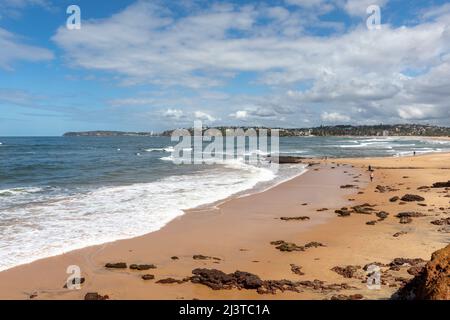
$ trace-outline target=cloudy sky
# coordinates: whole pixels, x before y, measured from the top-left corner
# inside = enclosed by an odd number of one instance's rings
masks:
[[[191,126],[196,118],[209,125],[263,125],[275,127],[307,127],[326,124],[423,123],[450,125],[450,5],[449,1],[354,0],[203,1],[199,0],[157,1],[131,0],[0,0],[0,135],[59,135],[66,131],[101,130],[159,131],[170,128]],[[67,7],[76,3],[81,9],[81,30],[70,30],[66,27]],[[366,24],[368,6],[375,4],[381,7],[381,28],[369,29]]]

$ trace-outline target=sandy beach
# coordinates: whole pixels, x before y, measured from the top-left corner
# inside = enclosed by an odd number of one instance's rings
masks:
[[[429,261],[431,253],[450,244],[449,226],[429,223],[450,217],[449,192],[446,188],[419,188],[437,182],[450,180],[450,154],[437,153],[413,157],[365,159],[311,160],[315,163],[302,175],[263,192],[244,197],[231,199],[211,209],[190,210],[158,231],[139,237],[86,248],[13,268],[0,273],[0,299],[83,299],[88,292],[96,292],[114,299],[328,299],[337,295],[359,295],[364,299],[388,299],[404,282],[413,277],[410,266],[398,266],[392,263],[395,258],[419,258]],[[215,269],[228,273],[243,271],[257,275],[263,280],[288,280],[301,283],[293,290],[275,290],[266,293],[261,290],[237,288],[214,290],[203,283],[195,283],[190,278],[195,268]],[[382,284],[380,290],[367,289],[364,266],[375,262],[380,263]],[[66,271],[69,265],[79,266],[84,280],[80,290],[63,289],[68,275]],[[401,223],[396,215],[401,212],[417,212],[423,215]],[[406,194],[420,195],[425,201],[392,201],[395,196],[401,198]],[[148,270],[130,270],[132,264],[155,265]],[[106,268],[104,264],[125,262],[128,268]],[[282,251],[283,243],[298,250]],[[369,164],[374,170],[374,180],[370,182]],[[143,280],[142,275],[153,275],[155,279]]]

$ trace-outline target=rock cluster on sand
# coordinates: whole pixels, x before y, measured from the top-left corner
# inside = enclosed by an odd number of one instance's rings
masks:
[[[221,259],[217,257],[207,256],[199,254],[195,255],[193,255],[193,259],[196,260],[213,260],[220,261]]]
[[[340,188],[342,189],[346,189],[357,188],[355,189],[360,188],[356,185],[348,184],[346,185],[341,185]]]
[[[296,217],[280,217],[280,220],[287,221],[299,221],[310,220],[310,217],[306,216],[300,216]]]
[[[304,275],[305,273],[301,271],[302,267],[300,266],[294,265],[296,264],[292,264],[290,265],[291,267],[291,271],[295,274],[300,275]]]
[[[276,241],[272,241],[271,244],[276,246],[276,249],[287,252],[298,251],[305,251],[306,249],[320,247],[325,247],[325,245],[319,242],[310,242],[304,245],[305,246],[300,246],[294,243],[286,242],[282,240],[278,240]]]
[[[156,282],[156,283],[161,284],[181,284],[189,281],[191,279],[188,277],[181,280],[177,279],[175,279],[170,277],[168,278],[161,279],[157,281]]]
[[[109,296],[107,295],[103,295],[103,296],[97,293],[98,292],[95,292],[91,293],[87,293],[84,298],[84,300],[108,300],[109,298]]]
[[[443,219],[435,220],[430,222],[431,224],[440,226],[445,225],[450,225],[450,218],[441,218]]]
[[[437,182],[432,185],[432,188],[449,188],[450,186],[450,180],[446,182]]]
[[[421,196],[412,194],[406,194],[400,199],[403,201],[408,202],[419,201],[423,201],[426,199]]]
[[[407,299],[430,300],[450,300],[450,244],[448,246],[433,253],[431,259],[419,273],[392,297],[396,299]]]
[[[131,264],[129,269],[141,271],[144,270],[154,269],[157,267],[153,264]]]
[[[412,258],[414,259],[406,258],[395,258],[389,265],[390,270],[394,270],[396,271],[400,270],[400,267],[407,266],[415,266],[419,264],[424,264],[426,261],[420,258]]]
[[[127,268],[127,264],[123,262],[118,262],[120,263],[106,263],[105,266],[107,268],[121,269],[125,269]]]
[[[389,186],[385,186],[377,185],[375,189],[376,189],[376,192],[384,193],[387,192],[392,192],[400,190]]]
[[[156,277],[153,275],[149,274],[145,274],[144,276],[143,274],[141,278],[144,280],[152,280]]]
[[[306,289],[318,291],[323,293],[333,291],[337,291],[345,289],[356,289],[344,283],[338,284],[326,284],[322,281],[318,280],[310,281],[271,280],[262,280],[256,275],[248,272],[238,271],[228,274],[216,269],[209,269],[199,268],[192,271],[194,275],[190,278],[191,282],[205,285],[214,290],[219,290],[236,288],[241,289],[254,289],[260,294],[274,294],[278,291],[288,291],[301,292],[302,289]]]
[[[350,278],[354,277],[354,276],[361,267],[362,266],[353,266],[349,265],[349,266],[342,267],[338,266],[332,268],[331,270],[341,275],[345,278]]]
[[[71,282],[73,284],[71,285],[83,284],[85,282],[85,278],[83,277],[79,278],[73,278]],[[66,289],[68,288],[67,283],[65,284],[64,284],[63,288]]]
[[[364,298],[361,294],[348,295],[338,294],[339,295],[334,295],[329,299],[332,300],[360,300]]]
[[[401,224],[405,224],[410,223],[414,220],[412,218],[424,217],[425,215],[422,213],[418,212],[414,212],[410,211],[411,212],[401,212],[396,215],[397,219],[398,217]]]

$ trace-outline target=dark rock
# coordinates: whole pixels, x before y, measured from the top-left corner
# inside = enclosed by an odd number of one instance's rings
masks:
[[[433,183],[432,188],[446,188],[450,187],[450,180],[446,182],[439,182]]]
[[[364,214],[370,214],[375,210],[372,207],[364,205],[353,206],[352,208],[355,213]]]
[[[238,288],[251,289],[256,289],[262,286],[263,285],[263,281],[256,275],[247,272],[237,271],[233,274],[233,277],[235,281]]]
[[[397,196],[395,196],[389,199],[390,202],[395,202],[399,200],[399,197]]]
[[[364,271],[367,271],[368,270],[370,266],[374,265],[380,267],[386,267],[386,265],[382,263],[378,262],[371,262],[373,263],[366,264],[363,268]]]
[[[306,249],[302,246],[299,246],[294,243],[284,242],[286,241],[278,240],[280,241],[275,241],[271,242],[271,244],[276,246],[276,250],[277,249],[284,252],[300,251],[304,251]]]
[[[366,225],[374,225],[378,222],[375,220],[371,221],[366,222]]]
[[[189,278],[180,280],[169,277],[170,278],[159,279],[161,280],[156,281],[156,283],[161,284],[181,284],[185,282],[189,281]]]
[[[331,270],[341,275],[345,278],[352,278],[359,269],[361,269],[361,267],[359,266],[353,266],[349,265],[351,266],[341,267],[337,266],[332,268]]]
[[[406,194],[400,199],[403,201],[409,202],[418,201],[423,201],[426,199],[422,197],[422,196],[410,194]]]
[[[310,220],[310,217],[306,216],[300,216],[298,217],[281,217],[280,219],[284,221],[297,221],[301,220],[302,221],[306,220]]]
[[[425,267],[425,263],[421,264],[419,264],[411,267],[407,269],[407,272],[411,275],[416,276],[420,274],[424,268]]]
[[[386,219],[389,215],[390,214],[384,211],[379,211],[381,212],[376,213],[376,216],[381,219]]]
[[[191,272],[195,275],[190,278],[191,282],[205,285],[214,290],[229,289],[235,288],[240,289],[255,289],[260,294],[274,294],[278,291],[284,292],[285,291],[301,292],[301,289],[305,289],[317,291],[323,293],[331,291],[335,291],[352,289],[356,289],[344,283],[340,284],[326,284],[322,281],[318,280],[310,281],[294,281],[282,279],[283,280],[262,280],[256,275],[246,272],[239,271],[229,274],[225,274],[224,272],[214,269],[195,269]]]
[[[425,262],[426,261],[420,258],[415,258],[411,259],[407,258],[395,258],[389,265],[390,268],[400,267],[407,266],[415,266],[417,265]]]
[[[338,210],[340,209],[336,210],[335,211],[336,214],[337,212],[338,216],[342,217],[346,217],[351,215],[351,212],[347,210]]]
[[[313,248],[322,247],[326,247],[325,245],[319,242],[318,242],[312,241],[314,242],[310,242],[304,245],[305,248]]]
[[[400,224],[408,224],[412,222],[413,221],[412,218],[408,217],[401,217],[399,221]]]
[[[410,211],[411,212],[401,212],[396,215],[397,218],[406,217],[416,218],[419,217],[424,217],[425,215],[423,213]]]
[[[356,185],[346,184],[348,185],[341,185],[340,188],[343,189],[358,188],[358,186]]]
[[[232,275],[225,274],[225,273],[219,270],[213,269],[205,269],[197,268],[191,272],[195,275],[191,279],[192,282],[202,284],[207,286],[214,290],[227,289],[231,289],[235,284],[235,280]]]
[[[145,274],[144,276],[143,274],[141,278],[144,280],[152,280],[156,277],[153,275],[149,274]]]
[[[329,299],[332,300],[360,300],[364,298],[361,294],[357,294],[349,295],[337,294],[339,295],[334,295]]]
[[[173,260],[177,260],[180,258],[176,256],[172,256],[171,259]]]
[[[300,266],[294,265],[296,264],[292,264],[290,265],[291,267],[291,271],[295,274],[300,275],[304,275],[305,273],[301,271],[302,267]]]
[[[102,296],[96,292],[92,293],[87,293],[84,298],[84,300],[108,300],[109,298],[109,296],[107,295]]]
[[[399,236],[407,234],[407,232],[403,231],[401,231],[396,233],[392,236],[395,237],[399,237]]]
[[[450,218],[441,218],[443,219],[435,220],[430,222],[431,224],[440,226],[445,225],[450,225]]]
[[[123,262],[118,262],[120,263],[108,263],[104,266],[107,268],[110,268],[125,269],[127,268],[127,264]]]
[[[323,208],[315,210],[319,212],[325,211],[328,211],[330,209],[326,208]]]
[[[403,224],[411,223],[413,218],[421,217],[426,216],[422,213],[418,212],[401,212],[396,215],[397,218],[400,218],[400,223]]]
[[[83,284],[85,282],[85,278],[83,277],[79,278],[75,279],[75,278],[71,280],[72,285],[76,285],[77,283],[79,284]],[[67,289],[67,284],[68,283],[64,284],[63,288],[66,289]]]
[[[391,298],[405,300],[410,300],[414,299],[419,300],[450,300],[450,244],[448,246],[433,253],[430,260],[425,266],[412,280],[408,282],[398,291]]]
[[[216,257],[206,256],[199,254],[198,255],[194,255],[193,258],[195,260],[212,260],[210,259],[220,261],[221,259]]]
[[[130,269],[134,270],[138,270],[140,271],[145,270],[154,269],[157,267],[153,264],[131,264],[130,267]]]

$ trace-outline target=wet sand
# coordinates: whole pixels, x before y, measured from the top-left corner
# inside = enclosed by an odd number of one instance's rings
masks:
[[[86,248],[0,272],[0,299],[83,299],[87,292],[96,292],[114,299],[326,299],[338,294],[360,294],[366,299],[387,299],[397,290],[403,279],[412,277],[403,267],[396,271],[382,269],[386,279],[380,290],[368,290],[363,277],[346,278],[330,269],[336,266],[362,266],[376,261],[387,265],[395,258],[420,258],[428,260],[432,252],[443,247],[450,242],[450,234],[442,231],[442,226],[432,225],[431,221],[450,216],[449,193],[444,189],[416,189],[421,186],[428,186],[435,182],[450,180],[450,154],[433,154],[408,158],[351,159],[329,160],[313,166],[304,174],[264,192],[227,201],[215,208],[189,211],[160,230],[144,236]],[[287,279],[297,281],[318,279],[327,284],[346,283],[354,289],[328,290],[301,287],[301,292],[286,291],[273,294],[260,294],[255,290],[213,290],[204,285],[190,282],[167,284],[155,283],[159,280],[169,278],[180,280],[190,276],[194,268],[213,268],[229,273],[237,270],[250,272],[265,280]],[[66,269],[71,265],[79,266],[85,281],[79,290],[63,289],[67,276]],[[310,248],[304,251],[282,252],[269,242],[282,240],[302,245],[314,241],[322,243],[325,247]],[[350,207],[365,203],[375,205],[373,214],[352,214],[347,217],[339,217],[334,211],[342,207]],[[155,264],[157,268],[144,271],[125,269],[108,269],[103,266],[110,262],[125,262],[129,264]],[[416,202],[389,202],[390,197],[401,196],[408,193],[424,196],[426,206],[421,206]],[[427,215],[401,225],[395,214],[405,211],[418,211]],[[378,219],[374,214],[383,210],[390,214],[387,218],[372,225],[365,224]],[[309,220],[282,221],[279,217],[292,217],[307,216]],[[374,181],[370,182],[367,167],[370,163],[374,169]],[[291,264],[299,265],[304,275],[292,273]],[[376,185],[387,186],[397,191],[378,192]],[[210,256],[218,259],[195,260],[192,255]],[[143,273],[155,275],[155,280],[142,280]],[[408,232],[397,237],[392,236],[399,231]],[[356,186],[352,188],[340,188],[348,184]],[[322,208],[330,209],[325,211],[316,211]]]

